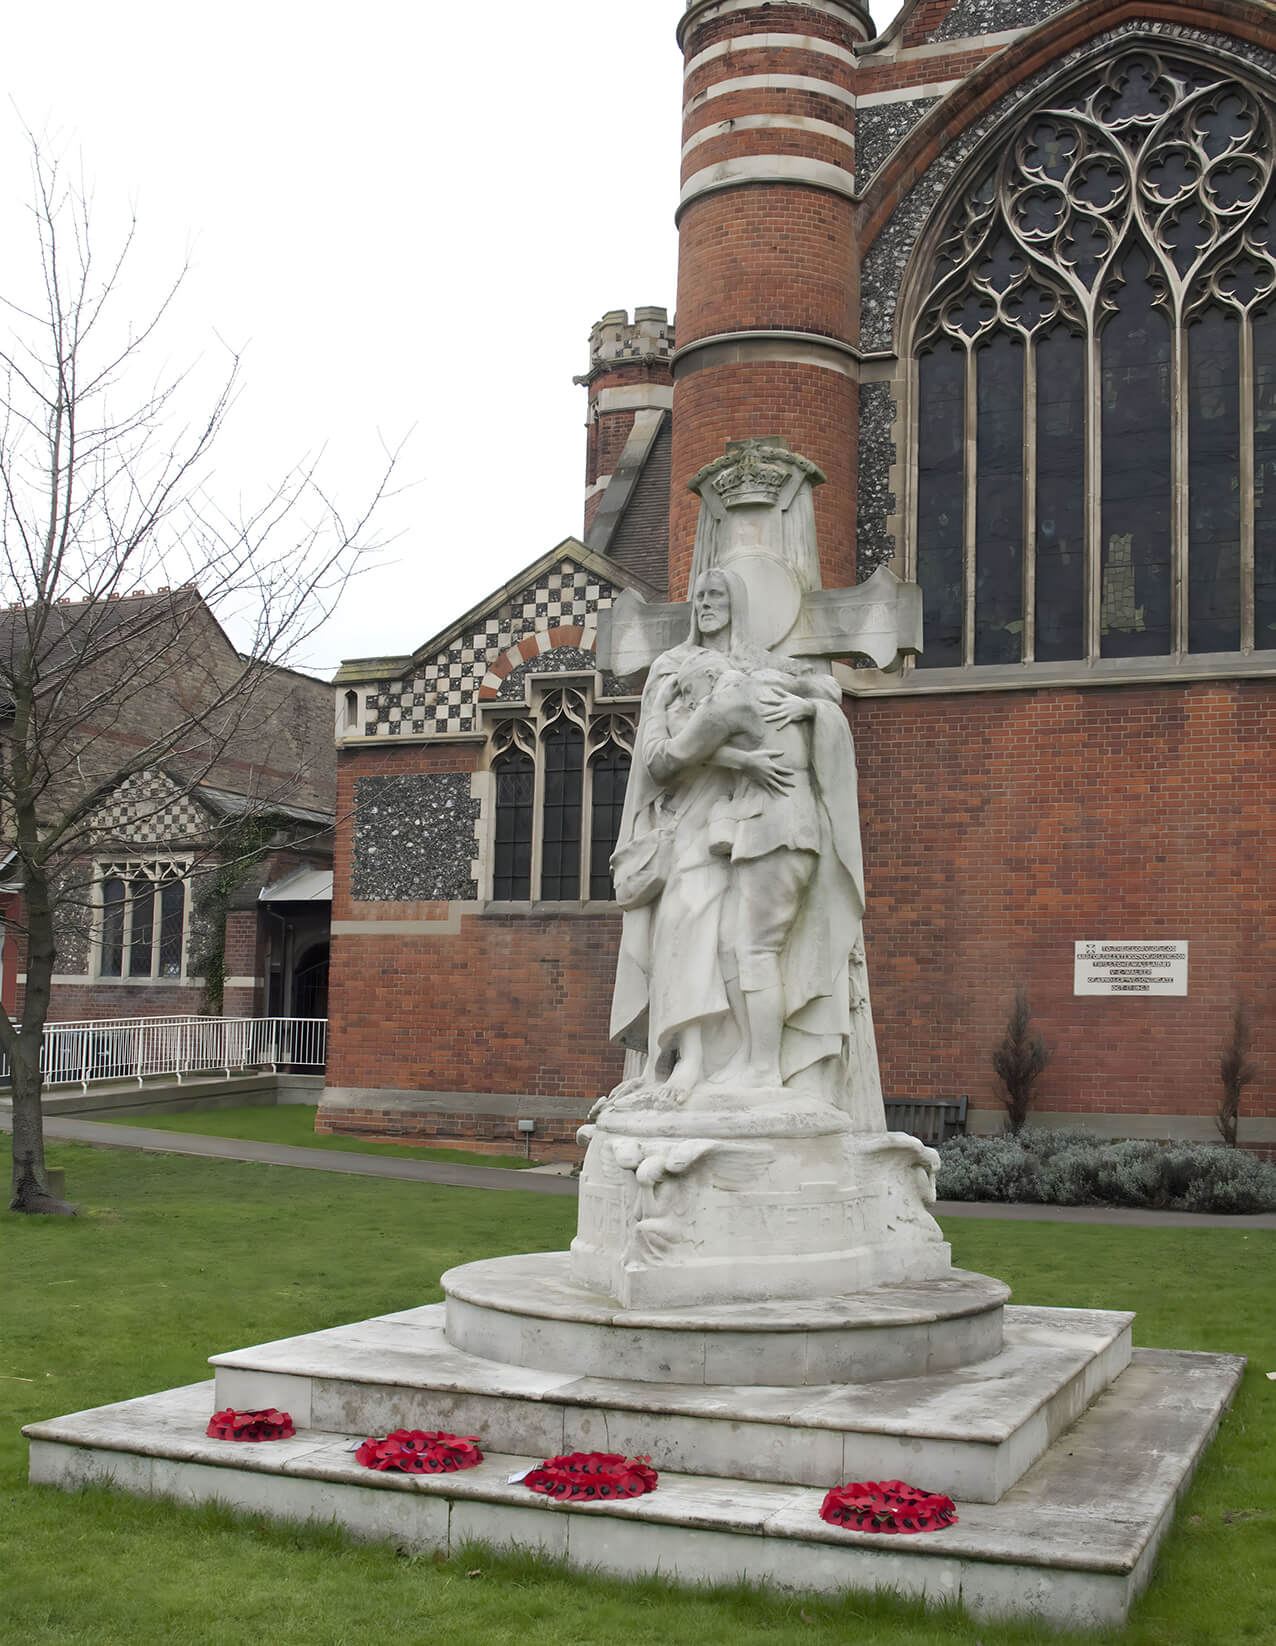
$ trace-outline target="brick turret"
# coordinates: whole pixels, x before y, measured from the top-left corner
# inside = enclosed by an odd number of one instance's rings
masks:
[[[674,347],[674,331],[664,307],[636,307],[632,324],[626,310],[609,311],[590,330],[590,370],[573,381],[588,389],[587,450],[584,532],[587,539],[635,426],[657,425],[673,403],[671,364]]]
[[[734,0],[690,0],[677,34],[685,56],[682,188],[679,207],[680,251],[670,543],[670,593],[684,594],[694,534],[697,501],[683,482],[724,450],[727,440],[774,432],[821,466],[830,480],[816,496],[817,522],[827,583],[853,582],[859,297],[853,226],[855,50],[874,35],[867,5],[858,0],[781,0],[743,7]]]

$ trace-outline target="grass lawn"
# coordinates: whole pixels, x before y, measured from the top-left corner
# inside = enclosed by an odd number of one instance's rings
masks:
[[[518,1155],[494,1155],[468,1150],[367,1142],[356,1138],[318,1134],[314,1130],[316,1105],[278,1105],[251,1106],[117,1117],[109,1112],[86,1114],[82,1119],[194,1134],[378,1155],[515,1169],[525,1168],[537,1162]]]
[[[574,1230],[573,1200],[363,1179],[211,1160],[151,1156],[65,1145],[51,1151],[84,1215],[73,1221],[0,1216],[4,1292],[0,1328],[0,1639],[28,1646],[256,1642],[320,1646],[381,1641],[653,1646],[746,1646],[793,1637],[807,1646],[1016,1646],[1059,1638],[1031,1626],[980,1623],[883,1598],[789,1600],[747,1591],[678,1592],[656,1578],[634,1586],[574,1575],[524,1559],[473,1554],[448,1562],[379,1545],[358,1546],[327,1529],[282,1528],[215,1509],[182,1509],[94,1489],[75,1494],[28,1487],[19,1424],[203,1378],[207,1354],[438,1299],[438,1274],[456,1262],[509,1251],[562,1248]],[[1164,1545],[1159,1572],[1125,1633],[1070,1638],[1135,1646],[1239,1646],[1276,1641],[1276,1387],[1263,1374],[1276,1368],[1276,1232],[1235,1229],[1165,1230],[959,1220],[948,1228],[959,1264],[1005,1277],[1020,1302],[1138,1309],[1137,1343],[1242,1352],[1252,1357],[1244,1386]]]

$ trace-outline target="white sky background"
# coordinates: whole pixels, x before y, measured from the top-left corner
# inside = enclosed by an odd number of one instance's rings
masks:
[[[243,353],[243,390],[217,452],[213,492],[228,503],[259,498],[298,461],[322,448],[324,485],[348,513],[360,508],[382,465],[382,445],[404,442],[400,495],[382,505],[377,533],[394,540],[347,590],[336,613],[296,661],[326,675],[344,658],[408,652],[582,524],[585,393],[570,380],[588,368],[588,329],[607,309],[675,303],[681,64],[673,34],[684,0],[558,0],[537,8],[521,0],[361,0],[226,0],[212,9],[159,0],[65,0],[11,9],[6,19],[0,134],[0,292],[25,290],[34,271],[26,126],[91,180],[98,247],[113,247],[133,205],[140,225],[134,267],[138,312],[189,252],[193,267],[163,336],[168,360],[210,385],[232,348]],[[875,0],[879,29],[898,11],[898,0]]]

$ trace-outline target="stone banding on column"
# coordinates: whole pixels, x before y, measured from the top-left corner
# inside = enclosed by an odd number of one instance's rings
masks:
[[[718,121],[694,131],[683,145],[682,155],[684,159],[694,150],[716,140],[729,138],[736,133],[753,130],[802,133],[824,138],[854,153],[855,140],[852,134],[828,121],[801,116],[766,114],[754,114]]]
[[[674,221],[679,220],[687,205],[698,198],[730,188],[761,183],[774,184],[800,183],[844,196],[848,199],[856,199],[854,173],[824,161],[789,155],[763,154],[725,160],[692,174],[683,187]]]
[[[857,42],[872,40],[876,32],[866,0],[805,0],[786,6],[752,0],[691,0],[677,27],[677,43],[685,52],[693,36],[710,43],[705,37],[736,33],[743,21],[738,14],[755,14],[759,24],[773,27],[780,21],[793,21],[795,26],[822,33],[831,26],[840,35],[848,36]]]
[[[873,34],[866,6],[855,0],[781,0],[769,5],[732,0],[692,0],[678,33],[686,58],[681,198],[677,210],[681,239],[671,521],[671,592],[684,589],[696,512],[681,484],[733,440],[774,432],[820,465],[829,478],[814,500],[830,587],[842,576],[853,534],[851,473],[857,423],[856,291],[854,244],[856,76],[859,50]]]
[[[730,55],[732,66],[736,64],[740,55],[752,51],[775,49],[799,49],[805,52],[830,56],[852,68],[857,66],[858,60],[855,53],[832,41],[809,36],[786,33],[762,33],[753,35],[740,36],[728,41],[720,41],[700,52],[686,62],[684,74],[686,80],[708,64]]]
[[[600,415],[611,412],[628,410],[669,409],[672,405],[672,385],[667,383],[647,383],[606,387],[595,393],[594,402]]]
[[[675,382],[694,373],[721,365],[754,362],[778,362],[823,368],[857,380],[860,351],[850,344],[816,334],[778,329],[758,330],[720,334],[700,339],[675,352],[672,363]]]
[[[856,97],[852,90],[822,76],[793,73],[764,72],[751,75],[735,75],[712,83],[697,92],[683,104],[684,122],[689,124],[696,114],[702,112],[705,102],[739,94],[748,94],[755,108],[759,94],[782,93],[803,93],[813,98],[826,99],[833,107],[826,112],[836,113],[839,105],[853,111],[856,105]],[[734,109],[721,109],[715,106],[713,113],[715,118],[727,118],[733,116]]]
[[[854,70],[837,59],[804,49],[808,43],[801,36],[792,36],[792,44],[747,51],[734,51],[723,59],[710,60],[683,81],[683,113],[694,110],[703,98],[726,94],[715,89],[774,75],[801,76],[820,85],[828,84],[844,96],[854,96]]]
[[[637,417],[646,411],[671,409],[673,393],[668,361],[674,346],[673,328],[663,307],[636,307],[632,323],[626,310],[613,310],[604,315],[591,330],[589,371],[573,380],[589,392],[586,425],[588,431],[584,505],[584,532],[586,539],[598,515],[607,486],[619,466]]]

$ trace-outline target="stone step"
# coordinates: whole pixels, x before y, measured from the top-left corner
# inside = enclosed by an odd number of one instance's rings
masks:
[[[995,1506],[958,1499],[959,1522],[938,1533],[886,1537],[829,1527],[817,1516],[824,1488],[849,1478],[838,1469],[813,1487],[663,1470],[657,1491],[640,1499],[583,1505],[552,1503],[507,1479],[557,1447],[488,1454],[477,1469],[454,1475],[412,1478],[363,1470],[351,1455],[366,1428],[302,1430],[290,1441],[241,1445],[209,1440],[202,1431],[219,1397],[211,1381],[28,1426],[31,1481],[73,1489],[91,1481],[185,1502],[211,1501],[285,1520],[336,1521],[356,1536],[392,1540],[400,1546],[454,1552],[471,1542],[539,1549],[578,1568],[625,1576],[660,1574],[688,1583],[748,1580],[795,1593],[884,1588],[937,1603],[959,1602],[978,1617],[1030,1617],[1060,1628],[1118,1627],[1147,1581],[1176,1502],[1234,1393],[1245,1362],[1233,1356],[1140,1350],[1128,1369]],[[912,1466],[896,1472],[917,1485],[937,1486]]]
[[[994,1503],[1129,1363],[1131,1314],[1105,1311],[1005,1308],[1003,1352],[987,1361],[948,1372],[871,1384],[795,1388],[634,1382],[512,1366],[457,1351],[444,1336],[444,1305],[433,1305],[215,1356],[217,1405],[245,1409],[278,1406],[306,1429],[371,1434],[406,1426],[478,1435],[496,1451],[547,1455],[583,1449],[650,1455],[658,1469],[813,1486],[869,1478],[922,1478],[931,1488],[971,1501]]]

